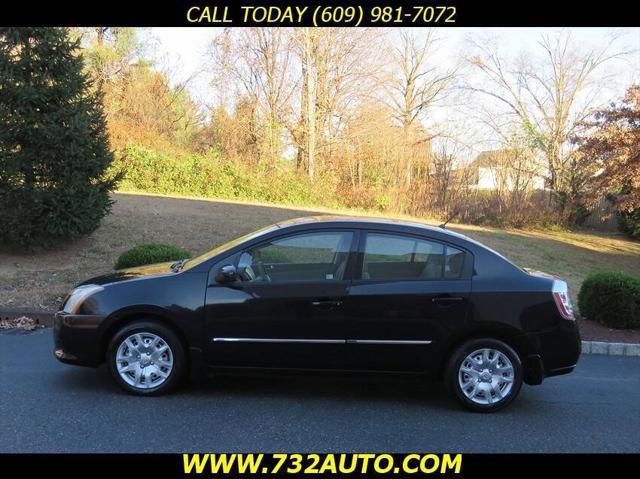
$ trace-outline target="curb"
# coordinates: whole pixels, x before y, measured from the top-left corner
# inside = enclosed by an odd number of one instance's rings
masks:
[[[582,341],[582,354],[589,354],[611,355],[626,356],[633,356],[637,357],[640,356],[640,343],[619,343],[595,341]]]
[[[610,355],[640,357],[640,343],[622,343],[595,341],[582,341],[582,354]],[[42,311],[37,312],[19,309],[11,310],[0,310],[0,320],[5,319],[14,319],[22,316],[26,316],[35,319],[37,324],[47,327],[53,327],[54,312]]]

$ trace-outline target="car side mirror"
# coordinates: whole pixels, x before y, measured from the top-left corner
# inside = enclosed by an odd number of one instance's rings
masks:
[[[228,283],[235,282],[238,278],[237,268],[233,265],[226,265],[221,267],[215,280],[219,283]]]

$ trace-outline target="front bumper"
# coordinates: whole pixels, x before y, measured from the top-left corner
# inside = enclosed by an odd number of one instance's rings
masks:
[[[61,311],[55,314],[53,330],[54,342],[54,357],[63,363],[95,367],[104,361],[103,347],[100,340],[99,327],[103,320],[103,316],[69,314]]]

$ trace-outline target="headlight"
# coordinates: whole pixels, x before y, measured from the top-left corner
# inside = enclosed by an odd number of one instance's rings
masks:
[[[85,285],[75,288],[70,294],[64,306],[63,311],[70,314],[75,314],[77,312],[84,301],[85,300],[92,295],[104,289],[102,286],[90,284],[91,285]]]

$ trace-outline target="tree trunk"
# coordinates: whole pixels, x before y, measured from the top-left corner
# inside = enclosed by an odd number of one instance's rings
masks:
[[[306,154],[308,176],[312,179],[315,175],[316,145],[316,114],[315,110],[316,104],[316,86],[315,71],[313,63],[312,40],[312,30],[307,26],[304,33],[304,60],[306,72],[306,101],[302,108],[306,108],[307,125],[306,123],[307,139],[307,156]]]
[[[306,56],[302,62],[302,82],[300,99],[301,109],[301,113],[299,125],[299,134],[298,149],[296,159],[296,169],[299,171],[306,168],[306,163],[308,146],[307,125],[307,113],[306,102],[308,78],[308,70],[306,60]]]

